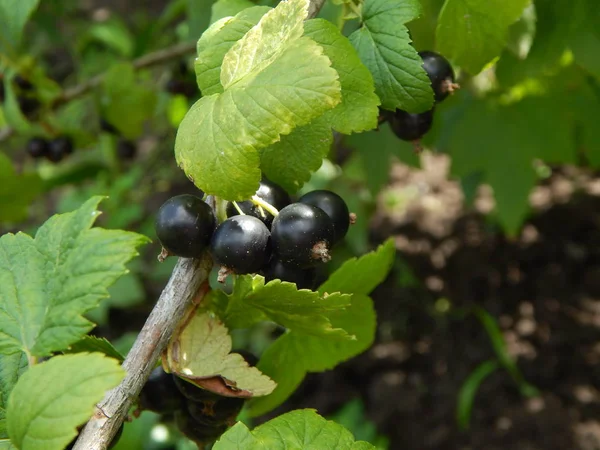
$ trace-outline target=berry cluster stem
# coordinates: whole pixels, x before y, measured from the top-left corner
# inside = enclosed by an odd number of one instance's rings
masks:
[[[253,203],[261,208],[262,208],[271,214],[275,217],[279,214],[279,212],[275,207],[261,199],[258,196],[254,195],[251,199],[252,203]]]

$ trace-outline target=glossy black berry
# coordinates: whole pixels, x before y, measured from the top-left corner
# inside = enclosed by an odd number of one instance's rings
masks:
[[[238,215],[229,218],[219,225],[212,236],[211,245],[211,253],[216,263],[239,274],[256,273],[262,268],[269,259],[271,254],[270,233],[267,227],[261,220],[249,215]]]
[[[215,217],[211,208],[199,198],[192,195],[185,194],[173,197],[165,202],[161,207],[158,212],[155,224],[156,233],[164,249],[171,254],[183,257],[199,257],[203,251],[207,248],[213,233],[216,223]]]
[[[252,353],[246,350],[232,350],[232,353],[237,353],[241,355],[248,364],[249,366],[253,367],[257,364],[259,360],[257,356]]]
[[[117,155],[120,159],[125,160],[131,160],[136,156],[137,150],[135,143],[131,141],[122,139],[118,141],[116,151],[117,151]]]
[[[280,211],[278,216],[274,219],[271,230],[271,236],[274,254],[283,264],[294,267],[307,268],[319,262],[327,262],[330,258],[329,251],[333,243],[334,235],[333,223],[327,214],[320,208],[302,203],[293,203]]]
[[[67,136],[63,136],[52,140],[49,142],[50,152],[62,153],[65,156],[72,154],[74,150],[73,142],[71,138]]]
[[[171,374],[165,372],[163,368],[159,366],[152,371],[140,394],[139,401],[139,406],[141,409],[148,410],[159,413],[171,413],[181,408],[184,400],[182,395],[175,383]]]
[[[220,396],[198,386],[175,375],[173,375],[173,379],[174,383],[178,390],[188,401],[199,402],[213,402],[217,400]]]
[[[338,242],[346,236],[350,223],[350,213],[347,205],[343,199],[336,193],[326,190],[315,190],[303,195],[298,202],[315,206],[323,210],[329,217],[332,221],[334,229],[334,243]]]
[[[14,83],[20,90],[25,91],[30,91],[33,89],[33,85],[31,82],[20,75],[18,75],[14,77],[13,81]]]
[[[287,192],[280,186],[266,179],[263,179],[255,195],[267,203],[279,210],[290,204],[291,200]],[[269,228],[274,220],[274,216],[250,201],[244,201],[242,202],[237,202],[237,204],[244,214],[256,217],[263,221]],[[226,207],[227,216],[230,217],[240,214],[231,202]]]
[[[220,397],[217,400],[208,402],[187,402],[187,408],[189,413],[196,422],[209,426],[216,426],[224,424],[233,424],[236,418],[243,406],[244,402],[244,398]]]
[[[175,415],[175,422],[180,431],[188,438],[198,444],[199,444],[199,448],[204,448],[205,445],[213,442],[221,436],[227,429],[229,425],[223,424],[213,426],[204,424],[197,421],[193,418],[187,410],[177,411]]]
[[[38,137],[34,137],[28,141],[26,149],[29,155],[34,158],[39,158],[44,157],[48,154],[49,150],[49,144],[47,140],[43,138]]]
[[[401,110],[397,110],[389,119],[391,128],[398,138],[407,141],[414,141],[423,137],[431,128],[433,121],[433,117],[434,109],[421,113],[411,113]]]
[[[423,51],[419,53],[423,61],[423,67],[429,77],[435,96],[435,102],[442,102],[450,93],[455,80],[455,74],[448,60],[439,54],[431,51]]]
[[[265,283],[275,279],[292,283],[295,283],[298,289],[313,289],[316,276],[316,272],[314,268],[303,269],[286,265],[282,263],[279,259],[273,258],[268,265],[264,268],[262,272],[265,277]]]

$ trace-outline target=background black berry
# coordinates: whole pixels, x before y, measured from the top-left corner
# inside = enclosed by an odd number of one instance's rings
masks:
[[[320,261],[324,262],[330,259],[329,250],[333,242],[334,232],[332,221],[324,211],[314,206],[301,203],[294,203],[282,209],[272,223],[271,236],[274,255],[284,264],[296,267],[307,268],[314,265]]]
[[[118,141],[116,151],[117,151],[117,155],[120,159],[127,160],[133,159],[136,156],[137,150],[135,143],[128,140],[122,139]]]
[[[239,274],[254,273],[258,272],[270,258],[271,251],[270,240],[270,233],[267,227],[261,220],[249,215],[238,215],[229,218],[218,226],[213,235],[211,242],[211,253],[216,263]]]
[[[138,405],[141,409],[148,410],[159,413],[171,413],[181,408],[183,404],[184,399],[180,391],[177,387],[174,380],[173,375],[165,372],[163,368],[159,366],[152,371],[140,394]]]
[[[316,278],[316,271],[314,268],[302,269],[285,265],[278,258],[273,258],[268,265],[264,268],[262,272],[265,277],[265,283],[275,279],[295,283],[298,289],[313,289]]]
[[[423,51],[419,53],[423,61],[423,67],[429,77],[435,96],[435,102],[441,102],[450,94],[449,85],[455,82],[455,75],[451,65],[442,55],[431,51]]]
[[[172,254],[183,257],[198,257],[208,246],[216,224],[216,220],[211,208],[199,198],[192,195],[185,194],[173,197],[165,202],[158,211],[155,227],[158,238],[165,249]]]
[[[256,193],[259,198],[279,210],[290,204],[291,200],[287,192],[280,186],[264,178],[260,183],[259,188]],[[256,217],[261,220],[270,228],[274,218],[273,215],[264,210],[261,211],[255,204],[250,201],[236,202],[244,214]],[[240,214],[231,201],[227,206],[226,210],[228,218]]]
[[[26,149],[29,155],[34,158],[39,158],[43,157],[47,155],[49,150],[49,144],[47,140],[43,138],[38,137],[34,137],[28,141]]]
[[[25,117],[29,118],[33,117],[38,110],[40,106],[40,102],[35,98],[24,96],[18,96],[17,100],[19,107],[22,113]]]
[[[217,426],[221,424],[232,424],[244,405],[244,399],[240,398],[226,397],[219,397],[216,401],[194,402],[187,402],[187,408],[190,415],[199,423],[209,426]]]
[[[329,216],[332,221],[334,229],[334,243],[340,241],[347,233],[350,223],[350,213],[346,203],[338,194],[327,190],[315,190],[303,195],[298,202],[315,206],[323,210]]]
[[[195,402],[199,402],[216,401],[220,396],[209,391],[199,387],[194,384],[187,381],[175,375],[172,376],[175,385],[178,390],[187,400]]]
[[[25,91],[30,91],[33,89],[33,85],[31,82],[20,75],[16,75],[13,80],[14,84],[21,90],[27,92]]]
[[[226,431],[228,427],[225,423],[217,426],[208,426],[197,421],[191,416],[187,410],[180,410],[175,415],[175,422],[180,431],[187,437],[198,444],[203,445],[213,442],[217,439]],[[204,448],[203,446],[198,448]]]
[[[414,141],[423,137],[431,128],[433,121],[433,117],[434,109],[421,113],[413,114],[402,110],[397,110],[393,115],[389,116],[390,126],[398,138],[407,141]]]

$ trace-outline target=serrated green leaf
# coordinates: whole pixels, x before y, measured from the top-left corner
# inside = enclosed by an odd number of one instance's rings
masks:
[[[4,355],[0,354],[0,439],[4,439],[8,438],[8,434],[6,424],[6,409],[8,402],[9,396],[15,385],[18,379],[27,368],[28,362],[24,353],[17,353],[10,355]]]
[[[64,353],[85,353],[83,352],[91,353],[95,352],[104,354],[108,357],[113,358],[121,362],[124,360],[124,356],[105,338],[101,338],[94,336],[84,336],[82,339],[72,344]]]
[[[298,290],[295,284],[273,280],[265,285],[263,276],[255,276],[245,275],[237,277],[232,294],[227,296],[226,303],[223,299],[224,293],[214,294],[221,297],[220,315],[226,324],[233,328],[249,327],[256,322],[270,320],[290,329],[302,332],[307,334],[339,339],[349,339],[348,334],[342,329],[332,327],[329,318],[334,312],[342,311],[350,305],[350,296],[332,292],[328,295],[323,295],[306,289]]]
[[[437,49],[448,58],[452,60],[469,72],[474,75],[480,72],[484,66],[500,55],[507,41],[509,26],[519,18],[530,0],[446,0],[439,17],[436,35]]]
[[[80,315],[97,305],[100,300],[108,296],[107,288],[126,271],[124,264],[136,255],[136,247],[148,241],[144,236],[129,232],[91,227],[99,213],[96,209],[102,197],[93,197],[77,210],[70,213],[55,215],[39,228],[34,239],[23,233],[3,235],[0,240],[0,352],[6,354],[21,352],[35,356],[48,356],[51,352],[64,349],[87,333],[94,325]]]
[[[102,399],[107,390],[116,386],[126,374],[116,360],[108,358],[100,354],[83,354],[58,356],[31,368],[21,376],[10,396],[7,411],[7,419],[8,431],[12,442],[21,450],[62,450],[77,434],[76,427],[88,420],[94,411],[94,405]]]
[[[17,50],[22,36],[23,30],[29,18],[39,4],[39,0],[3,0],[0,3],[0,53],[9,54],[14,54]]]
[[[255,367],[250,367],[243,357],[236,353],[230,353],[232,346],[232,341],[227,329],[221,321],[213,317],[208,312],[199,312],[192,316],[177,336],[168,346],[167,353],[170,368],[174,373],[196,381],[206,379],[221,378],[225,384],[236,391],[240,391],[240,396],[244,397],[261,396],[271,393],[276,385],[270,378],[264,375]]]
[[[260,150],[261,168],[270,180],[278,184],[291,193],[295,193],[309,180],[312,173],[318,169],[329,152],[333,141],[333,135],[330,123],[325,117],[326,113],[309,124],[295,129],[289,134],[281,137],[281,140],[272,145]]]
[[[288,450],[292,449],[313,450],[329,449],[334,450],[363,450],[376,449],[372,445],[363,441],[356,442],[350,431],[332,421],[328,421],[320,416],[313,410],[306,409],[293,411],[282,415],[263,424],[250,431],[241,421],[221,436],[214,446],[214,450],[229,450],[235,448],[241,450]]]
[[[0,211],[0,222],[17,222],[26,219],[28,214],[28,208],[31,203],[42,191],[42,181],[38,174],[29,172],[18,174],[16,173],[11,161],[6,155],[0,153],[0,179],[3,181],[0,184]]]
[[[109,123],[113,124],[126,138],[133,139],[139,136],[142,132],[144,122],[153,115],[157,99],[155,91],[140,84],[136,77],[133,66],[128,63],[114,64],[106,74],[102,84],[103,89],[101,101],[103,116]]]
[[[341,362],[361,353],[371,346],[375,336],[376,326],[376,317],[372,300],[366,295],[386,277],[392,265],[395,253],[394,241],[390,239],[376,250],[356,259],[351,259],[339,268],[320,288],[320,292],[332,292],[339,291],[352,293],[351,305],[347,309],[329,314],[332,326],[344,329],[349,334],[355,336],[355,340],[349,341],[331,340],[294,331],[289,332],[280,337],[263,353],[258,368],[277,382],[277,387],[271,395],[258,399],[252,399],[248,404],[250,415],[256,416],[266,413],[284,402],[294,391],[308,372],[318,372],[331,369]]]
[[[248,8],[256,6],[254,5],[256,4],[249,0],[217,0],[212,6],[212,12],[210,20],[211,24],[225,17],[235,16],[238,13]]]
[[[396,251],[394,241],[390,238],[383,244],[379,246],[376,250],[358,258],[352,258],[348,260],[328,278],[328,280],[320,286],[319,292],[323,293],[328,292],[341,292],[355,294],[362,294],[367,295],[386,278],[393,264]]]
[[[224,92],[220,81],[221,65],[224,57],[233,45],[258,23],[264,14],[272,8],[261,6],[256,6],[242,11],[232,18],[224,18],[217,21],[202,35],[197,44],[197,50],[198,56],[195,61],[195,71],[198,85],[204,96]]]
[[[433,92],[428,78],[422,66],[422,61],[416,50],[410,44],[411,40],[404,24],[418,17],[422,11],[418,0],[364,0],[362,12],[363,25],[349,37],[361,60],[373,75],[376,91],[381,101],[382,108],[390,110],[401,109],[415,113],[427,111],[433,106]]]
[[[378,106],[380,102],[374,91],[375,89],[373,78],[370,72],[363,64],[348,39],[344,37],[335,25],[323,19],[314,19],[306,22],[304,26],[304,34],[312,39],[323,48],[326,56],[331,60],[333,68],[339,73],[342,92],[342,98],[340,104],[324,114],[324,118],[330,122],[332,128],[341,133],[348,134],[362,132],[376,127],[379,113]]]
[[[278,141],[281,135],[289,134],[295,127],[304,125],[338,104],[341,98],[338,76],[320,46],[310,39],[302,36],[304,19],[307,13],[308,0],[290,0],[281,3],[262,17],[259,23],[231,48],[224,57],[221,72],[221,83],[226,89],[223,93],[204,97],[193,106],[182,122],[177,134],[175,149],[177,163],[202,191],[230,200],[245,200],[255,193],[261,177],[258,150]]]

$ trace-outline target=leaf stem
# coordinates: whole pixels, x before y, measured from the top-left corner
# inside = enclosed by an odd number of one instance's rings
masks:
[[[271,214],[275,217],[279,214],[279,211],[273,206],[259,197],[255,195],[251,198],[252,203],[253,203],[261,208],[262,208]]]

